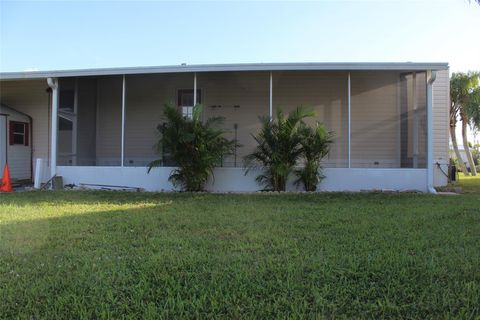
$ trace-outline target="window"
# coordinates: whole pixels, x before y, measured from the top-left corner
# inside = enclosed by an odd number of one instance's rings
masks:
[[[28,123],[12,121],[9,122],[10,134],[10,145],[21,145],[28,146],[29,144],[29,127]]]
[[[71,120],[61,117],[59,117],[58,128],[59,131],[72,131],[73,129],[73,123]]]
[[[59,110],[63,110],[73,112],[74,108],[75,98],[75,91],[70,89],[66,89],[64,90],[60,90],[59,99]]]
[[[178,90],[178,106],[184,117],[191,119],[193,111],[194,103],[193,89],[184,89],[182,90]],[[198,88],[197,91],[197,104],[201,103],[201,92]]]

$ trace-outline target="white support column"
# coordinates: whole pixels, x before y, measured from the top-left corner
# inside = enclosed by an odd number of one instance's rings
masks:
[[[269,85],[269,115],[271,121],[273,118],[273,76],[271,71],[270,74],[269,80],[270,78]]]
[[[348,95],[347,102],[348,100],[348,132],[347,136],[348,142],[347,141],[348,147],[348,168],[351,168],[351,76],[349,71],[348,76],[348,83],[347,87]]]
[[[51,139],[50,162],[50,174],[52,179],[56,175],[57,157],[57,148],[58,126],[58,100],[59,96],[58,89],[58,78],[48,78],[47,82],[49,86],[52,90],[52,94],[51,117]]]
[[[75,166],[77,165],[77,153],[78,121],[78,116],[77,118],[78,112],[78,78],[75,78],[74,97],[74,105],[72,119],[72,165]]]
[[[433,83],[436,78],[436,71],[427,70],[427,188],[428,192],[433,193],[437,193],[433,187]]]
[[[125,75],[123,75],[122,88],[122,115],[121,126],[122,124],[121,131],[121,167],[124,167],[125,139],[125,106],[126,88],[126,84]]]
[[[413,88],[412,92],[413,106],[413,157],[413,168],[418,168],[419,145],[418,136],[418,132],[419,132],[418,128],[419,124],[418,118],[417,93],[416,72],[413,72],[412,77],[412,82]]]
[[[194,77],[193,90],[193,106],[196,106],[197,104],[197,77],[196,73],[194,73]]]

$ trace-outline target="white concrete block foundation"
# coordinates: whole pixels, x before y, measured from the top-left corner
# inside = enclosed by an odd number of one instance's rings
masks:
[[[423,192],[427,192],[427,169],[401,169],[325,168],[324,172],[325,178],[318,187],[319,191],[349,191],[356,192],[364,190],[393,190],[397,191],[416,190]],[[124,186],[141,188],[147,191],[171,191],[176,190],[168,180],[170,173],[174,168],[170,167],[155,168],[148,175],[146,167],[99,167],[57,166],[57,175],[62,176],[65,184],[94,184]],[[254,192],[262,189],[255,181],[256,173],[252,172],[245,176],[244,168],[216,168],[214,174],[214,180],[208,182],[206,189],[213,192]],[[295,187],[293,183],[289,183],[288,191],[302,191]]]

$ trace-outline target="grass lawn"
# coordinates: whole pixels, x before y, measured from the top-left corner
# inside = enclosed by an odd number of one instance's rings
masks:
[[[64,192],[0,193],[0,318],[56,319],[121,318],[286,318],[462,318],[480,318],[480,193],[473,192],[457,196],[436,196],[424,194],[301,194],[267,195],[169,194],[110,192]],[[463,180],[465,184],[480,189],[480,180]]]
[[[459,184],[462,188],[463,192],[467,193],[472,192],[476,193],[480,193],[480,175],[474,176],[476,177],[470,176],[464,176],[464,174],[463,173],[459,173]]]

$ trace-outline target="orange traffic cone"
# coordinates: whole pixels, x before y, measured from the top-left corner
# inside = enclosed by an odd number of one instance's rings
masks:
[[[12,192],[12,189],[10,175],[8,165],[7,163],[4,168],[4,170],[0,188],[0,192]]]

